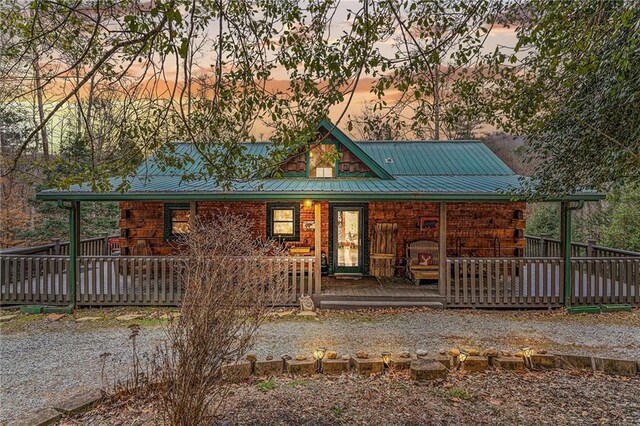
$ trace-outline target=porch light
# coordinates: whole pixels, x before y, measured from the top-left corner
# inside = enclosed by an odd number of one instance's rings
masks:
[[[305,199],[307,200],[304,200],[303,204],[305,207],[309,207],[313,206],[313,200],[309,199]]]
[[[326,348],[319,348],[314,350],[314,357],[316,360],[320,360],[323,359],[326,352]]]

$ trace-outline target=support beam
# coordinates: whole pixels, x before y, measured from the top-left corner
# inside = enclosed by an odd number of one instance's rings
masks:
[[[571,206],[569,202],[561,202],[561,248],[564,265],[562,276],[563,278],[564,304],[566,308],[571,308],[571,303],[573,287],[573,282],[571,263],[571,244],[572,240],[571,225],[571,215],[574,210],[582,209],[584,205],[584,201],[579,201],[576,206]]]
[[[314,278],[316,285],[315,284],[316,293],[319,294],[321,293],[321,203],[317,201],[314,205],[314,243],[315,265]]]
[[[563,258],[563,269],[561,274],[563,286],[563,302],[565,307],[570,307],[571,297],[571,249],[570,251],[571,243],[571,214],[565,201],[561,203],[560,243],[561,255]]]
[[[197,202],[192,200],[189,204],[190,213],[189,218],[189,222],[190,228],[191,230],[195,229],[197,217]]]
[[[76,295],[77,289],[77,281],[79,270],[79,265],[78,258],[81,254],[80,249],[80,216],[81,210],[79,201],[73,201],[69,210],[70,214],[69,219],[70,220],[69,253],[68,287],[67,293],[69,300],[69,308],[75,309],[77,304],[77,299]]]
[[[447,207],[446,203],[441,202],[439,205],[439,236],[438,240],[439,244],[439,286],[439,293],[444,296],[446,291],[446,281],[448,272],[446,266],[446,255],[447,243],[446,239],[447,231],[446,217]]]

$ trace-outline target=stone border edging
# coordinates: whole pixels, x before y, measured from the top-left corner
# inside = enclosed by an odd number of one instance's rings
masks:
[[[221,374],[224,380],[235,383],[246,381],[253,377],[266,377],[281,376],[287,374],[293,376],[309,376],[317,374],[336,375],[352,372],[366,376],[383,373],[385,369],[385,364],[381,356],[361,358],[348,356],[321,359],[322,372],[318,373],[315,359],[293,359],[285,355],[281,359],[257,360],[256,355],[247,355],[250,360],[222,366]],[[485,356],[477,355],[469,356],[460,366],[458,357],[440,353],[428,353],[408,357],[404,354],[390,356],[387,368],[395,370],[410,370],[411,379],[418,382],[444,379],[452,369],[460,369],[470,372],[482,372],[492,368],[497,368],[514,371],[524,371],[526,367],[524,358],[519,356],[502,356],[501,352],[494,356]],[[533,353],[531,357],[531,369],[539,371],[553,369],[577,369],[601,372],[612,375],[635,376],[640,374],[640,360],[632,360],[596,357],[586,355]],[[63,417],[77,414],[89,410],[95,405],[105,399],[106,395],[102,390],[94,389],[78,393],[60,403],[25,414],[22,418],[6,423],[7,426],[47,426],[55,423]]]
[[[71,416],[89,410],[98,403],[105,399],[105,395],[100,389],[92,389],[92,390],[80,392],[59,403],[55,404],[51,407],[42,408],[28,413],[21,418],[7,423],[7,426],[47,426],[55,423],[60,420],[63,416]]]
[[[257,360],[254,355],[247,361],[224,365],[222,369],[222,376],[226,381],[235,383],[248,380],[252,377],[268,377],[285,375],[296,376],[310,376],[316,374],[333,375],[353,372],[360,375],[380,374],[386,369],[381,356],[359,358],[348,355],[349,357],[330,359],[325,358],[321,360],[322,370],[318,372],[315,359],[295,359],[285,356],[277,360]],[[409,369],[412,379],[417,381],[428,380],[446,377],[450,370],[459,369],[470,372],[480,372],[495,368],[516,371],[523,371],[528,368],[525,358],[520,356],[482,356],[478,355],[470,356],[460,365],[458,357],[437,353],[408,357],[392,356],[386,368],[401,370]],[[633,360],[597,357],[587,355],[565,354],[558,353],[554,354],[539,353],[531,355],[530,370],[565,369],[578,369],[601,372],[612,375],[635,376],[640,373],[640,360]]]

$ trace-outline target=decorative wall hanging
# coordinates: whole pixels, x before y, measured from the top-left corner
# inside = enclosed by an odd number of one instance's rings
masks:
[[[439,228],[439,219],[438,217],[430,216],[422,216],[424,217],[420,217],[420,230],[438,230]]]

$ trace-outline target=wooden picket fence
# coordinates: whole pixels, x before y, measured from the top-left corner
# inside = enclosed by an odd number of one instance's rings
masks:
[[[182,296],[181,272],[186,260],[180,257],[119,256],[81,256],[78,260],[76,301],[79,306],[135,305],[174,306],[180,303]],[[39,304],[62,305],[68,304],[68,278],[69,258],[62,256],[36,256],[2,255],[0,261],[2,268],[0,291],[0,301],[3,305],[14,304]],[[284,286],[268,293],[267,303],[274,305],[295,305],[300,295],[320,294],[320,283],[314,281],[314,258],[305,256],[299,257],[275,257],[260,258],[260,266],[267,269],[261,272],[252,267],[256,262],[256,258],[242,258],[238,265],[239,270],[254,275],[256,280],[263,280],[265,286],[269,286],[268,277],[283,277]]]
[[[562,258],[450,258],[446,260],[448,273],[445,289],[445,304],[451,307],[480,307],[525,308],[558,307],[563,305],[564,297],[563,272],[564,262]],[[605,258],[584,258],[572,259],[572,288],[571,297],[572,305],[629,304],[633,306],[640,306],[640,257],[607,257]]]

